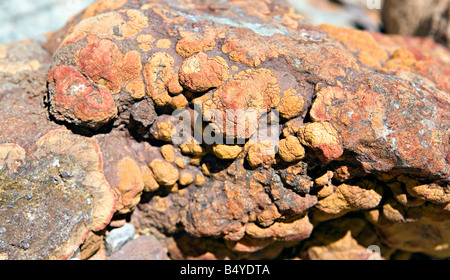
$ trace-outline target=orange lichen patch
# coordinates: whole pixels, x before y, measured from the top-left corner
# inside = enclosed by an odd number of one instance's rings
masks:
[[[180,29],[179,32],[182,38],[177,42],[176,49],[177,53],[183,57],[187,57],[195,53],[205,51],[213,50],[215,46],[215,38],[216,34],[213,28],[205,26],[200,33],[193,32]]]
[[[321,160],[325,162],[329,162],[334,160],[340,157],[343,153],[343,149],[339,134],[337,132],[331,124],[327,122],[316,122],[307,124],[299,129],[298,136],[301,143],[305,146],[313,150]]]
[[[318,199],[322,199],[330,195],[334,192],[334,186],[330,184],[322,187],[317,193],[317,195]]]
[[[140,34],[136,39],[138,43],[138,46],[141,50],[146,51],[150,51],[152,48],[152,44],[155,40],[155,38],[150,34]]]
[[[95,2],[91,5],[87,7],[83,14],[83,15],[82,19],[84,19],[92,17],[97,15],[108,9],[113,10],[117,10],[119,9],[127,3],[127,0],[102,0]]]
[[[39,139],[36,145],[35,157],[43,157],[49,154],[68,155],[72,157],[86,174],[83,183],[83,185],[93,197],[94,202],[92,230],[98,231],[104,228],[110,221],[116,209],[117,203],[117,195],[106,179],[103,173],[103,163],[101,151],[96,140],[74,134],[66,128],[62,128],[51,131]]]
[[[190,164],[194,166],[199,166],[203,158],[201,157],[203,156],[195,155],[190,159]]]
[[[159,185],[164,186],[172,186],[178,181],[179,177],[179,172],[177,168],[176,168],[171,164],[165,161],[158,159],[154,159],[149,166],[152,171],[154,175],[155,180],[157,181]]]
[[[315,179],[314,182],[316,186],[323,186],[327,185],[331,183],[331,179],[332,179],[334,175],[333,171],[327,171],[325,174]]]
[[[248,236],[255,238],[270,238],[277,241],[298,241],[303,240],[309,237],[313,229],[313,225],[311,224],[307,215],[302,218],[296,220],[292,222],[276,222],[270,226],[266,228],[262,228],[253,223],[249,223],[246,227],[245,232]]]
[[[450,191],[449,186],[445,187],[440,186],[434,183],[433,184],[413,185],[407,184],[406,187],[407,192],[411,195],[436,204],[445,204],[450,203]]]
[[[217,57],[209,58],[205,53],[201,52],[191,56],[184,61],[179,70],[179,80],[181,85],[187,89],[194,92],[205,92],[211,88],[218,87],[224,83],[229,77],[229,68],[227,63],[223,58],[218,56]]]
[[[196,186],[200,186],[204,184],[206,181],[205,177],[201,175],[197,174],[195,178],[195,184]]]
[[[118,49],[117,45],[109,40],[99,39],[93,36],[88,36],[88,45],[76,55],[76,59],[79,69],[99,85],[104,85],[112,94],[117,93],[121,90],[121,86],[133,80],[133,85],[128,88],[132,89],[139,88],[138,96],[142,92],[143,84],[142,79],[140,79],[140,73],[142,70],[142,65],[139,52],[135,51],[130,51],[123,55]],[[138,85],[137,83],[142,83]]]
[[[174,149],[172,145],[163,145],[161,148],[161,154],[167,162],[174,162],[175,160],[175,153]]]
[[[337,77],[346,77],[347,73],[346,69],[352,69],[352,71],[359,71],[360,68],[356,58],[348,51],[341,47],[330,44],[320,44],[311,49],[303,50],[301,49],[296,61],[302,61],[303,63],[298,65],[294,64],[294,66],[309,72],[315,73],[319,79],[323,80],[327,83],[331,85],[337,84]],[[318,86],[323,83],[319,83],[315,86]]]
[[[183,154],[191,155],[196,156],[202,156],[206,154],[206,150],[200,145],[194,141],[190,141],[190,142],[181,143],[180,148]]]
[[[170,104],[171,98],[166,87],[167,85],[174,75],[174,71],[173,67],[174,63],[174,58],[165,52],[157,52],[152,55],[149,59],[144,69],[144,75],[147,85],[147,91],[154,101],[157,106],[165,106]]]
[[[125,89],[134,99],[139,100],[145,97],[146,92],[145,91],[145,85],[141,77],[139,77],[134,80],[130,81],[126,86]]]
[[[384,66],[385,67],[389,68],[402,70],[411,72],[411,67],[418,62],[415,58],[413,53],[406,49],[396,49],[391,56]]]
[[[146,192],[153,192],[159,189],[159,185],[154,178],[152,171],[150,170],[148,166],[141,166],[141,170],[142,178],[144,184],[144,188],[143,191]]]
[[[9,172],[14,173],[16,172],[18,167],[22,165],[25,159],[26,155],[26,151],[21,146],[14,144],[10,143],[12,144],[0,144],[0,170],[3,168],[8,167]]]
[[[255,132],[258,126],[259,118],[263,112],[266,112],[277,105],[280,101],[281,88],[273,71],[265,68],[258,69],[248,69],[237,74],[214,92],[213,98],[203,103],[203,116],[206,121],[212,121],[218,130],[224,134],[227,138],[247,138]]]
[[[269,5],[272,1],[252,1],[251,5],[248,5],[247,1],[239,0],[233,0],[229,2],[231,4],[239,9],[244,9],[246,14],[250,16],[253,16],[258,17],[263,20],[270,20],[270,18],[271,10]]]
[[[213,147],[213,151],[216,156],[221,159],[234,159],[238,157],[242,150],[242,147],[238,145],[228,145],[218,144]]]
[[[75,26],[66,37],[61,45],[62,47],[73,43],[92,34],[98,37],[97,38],[123,40],[139,33],[143,28],[148,26],[148,18],[142,14],[139,10],[130,9],[130,10],[125,9],[117,12],[110,12],[104,13],[85,19]]]
[[[327,32],[329,37],[337,40],[344,44],[346,48],[353,52],[358,52],[359,61],[369,67],[380,67],[388,58],[386,51],[379,45],[369,33],[362,31],[353,29],[341,28],[326,24],[318,26]]]
[[[50,90],[53,94],[51,96],[52,112],[56,118],[62,120],[69,119],[77,121],[93,128],[97,128],[107,123],[117,115],[117,108],[111,94],[107,91],[92,85],[81,73],[71,66],[57,66],[50,71],[48,78],[49,83],[51,83]]]
[[[180,185],[185,186],[186,186],[194,182],[194,178],[191,173],[183,172],[185,173],[181,173],[179,180]]]
[[[235,72],[239,71],[239,67],[235,65],[232,65],[231,68],[231,70]]]
[[[144,182],[142,178],[141,170],[139,166],[136,161],[129,157],[125,157],[119,162],[118,167],[117,175],[120,180],[120,182],[116,190],[118,194],[118,198],[117,213],[123,214],[131,212],[138,203],[139,203],[141,194],[144,189]]]
[[[185,164],[184,161],[182,157],[178,157],[175,159],[175,163],[178,168],[183,169],[185,168]]]
[[[383,191],[383,187],[365,181],[362,186],[356,186],[344,184],[339,185],[335,191],[330,195],[319,201],[315,207],[319,211],[315,213],[314,218],[318,221],[327,220],[331,218],[336,218],[344,215],[350,211],[359,210],[368,210],[376,207],[381,202]]]
[[[304,105],[304,101],[303,97],[299,94],[297,90],[291,88],[289,89],[284,91],[280,101],[280,103],[276,108],[279,112],[282,117],[286,119],[290,119],[295,117],[299,115],[303,110]]]
[[[227,37],[223,46],[222,47],[222,51],[227,54],[229,54],[229,58],[233,61],[246,64],[247,66],[256,67],[258,66],[268,58],[274,58],[278,57],[279,53],[277,50],[276,46],[273,45],[264,38],[256,34],[249,36],[249,30],[244,28],[239,28],[234,31],[234,33]]]
[[[297,30],[300,22],[303,18],[302,16],[291,12],[292,13],[284,14],[282,17],[280,21],[281,24],[291,29],[296,30]]]
[[[281,214],[280,214],[276,205],[271,205],[270,207],[264,210],[258,215],[256,217],[256,223],[261,226],[263,227],[267,227],[273,224],[275,220],[276,220],[281,217]]]
[[[173,95],[177,95],[183,92],[184,89],[183,88],[180,84],[178,79],[178,75],[174,75],[169,81],[167,85],[167,88],[169,92]]]
[[[171,103],[171,107],[174,109],[181,109],[186,108],[189,103],[189,102],[184,95],[180,94],[172,98]]]
[[[316,98],[316,102],[314,102],[310,111],[310,116],[313,121],[326,121],[331,120],[331,116],[329,114],[326,110],[327,107],[331,107],[334,103],[333,104],[334,100],[344,100],[347,93],[346,91],[338,87],[325,87],[317,93]]]
[[[275,156],[275,147],[271,140],[267,140],[255,143],[251,140],[247,142],[246,146],[249,146],[247,156],[247,160],[249,164],[252,168],[263,167],[270,167],[271,165],[276,163]]]
[[[201,172],[206,176],[210,176],[211,174],[211,169],[210,171],[211,165],[208,163],[203,163],[201,166]]]
[[[172,136],[173,131],[176,125],[174,122],[175,120],[166,115],[162,115],[164,116],[159,116],[155,122],[153,124],[150,130],[151,135],[155,138],[155,139],[160,140],[167,142],[171,142]]]
[[[305,157],[305,150],[296,136],[288,136],[287,138],[280,140],[278,153],[282,160],[286,162],[292,162],[300,160]]]
[[[171,48],[171,41],[168,39],[161,39],[157,41],[156,46],[158,48],[168,49]]]

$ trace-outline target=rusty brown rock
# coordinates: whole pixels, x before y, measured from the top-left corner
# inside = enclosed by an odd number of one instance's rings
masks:
[[[203,52],[195,54],[186,59],[181,66],[179,73],[181,85],[187,89],[194,92],[204,92],[212,88],[218,87],[224,83],[229,77],[229,67],[226,61],[220,56],[211,58]]]

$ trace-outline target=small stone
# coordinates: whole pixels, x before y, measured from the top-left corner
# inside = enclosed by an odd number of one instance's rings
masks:
[[[127,223],[123,226],[119,228],[116,228],[110,231],[105,240],[106,248],[108,255],[110,255],[115,252],[119,250],[122,246],[131,240],[132,240],[135,234],[135,230],[133,226],[132,225]]]

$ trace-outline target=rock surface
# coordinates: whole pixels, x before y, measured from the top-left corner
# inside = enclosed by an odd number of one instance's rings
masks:
[[[139,235],[156,235],[171,259],[266,259],[294,257],[314,259],[362,259],[371,257],[366,248],[373,245],[380,248],[381,257],[389,259],[405,252],[421,253],[440,258],[450,257],[445,231],[449,213],[450,152],[450,51],[428,39],[387,35],[326,25],[312,26],[304,23],[288,4],[280,0],[258,0],[251,3],[234,0],[214,2],[179,0],[149,2],[116,0],[97,2],[73,18],[67,26],[53,34],[45,45],[48,53],[37,43],[23,42],[0,47],[1,113],[9,122],[0,121],[0,128],[7,132],[0,135],[0,177],[0,211],[15,216],[8,203],[10,196],[26,194],[12,191],[17,184],[31,181],[42,197],[55,196],[54,204],[60,201],[47,180],[32,181],[37,171],[41,177],[75,181],[71,194],[76,197],[92,196],[92,204],[75,213],[69,204],[67,211],[78,230],[68,231],[60,250],[28,258],[69,258],[81,244],[81,259],[106,258],[104,240],[124,224],[131,224]],[[140,237],[112,258],[135,258],[128,253]],[[20,256],[0,248],[0,258],[15,258]],[[431,230],[439,234],[432,240],[422,240]],[[258,137],[269,131],[279,139]],[[40,200],[18,205],[32,208]],[[47,160],[60,158],[59,165],[53,166]],[[178,142],[180,130],[185,132],[183,140]],[[28,225],[24,220],[18,227]],[[9,232],[16,229],[4,226]]]
[[[122,249],[111,255],[108,259],[111,260],[169,260],[166,250],[163,246],[155,237],[143,235],[125,244]]]

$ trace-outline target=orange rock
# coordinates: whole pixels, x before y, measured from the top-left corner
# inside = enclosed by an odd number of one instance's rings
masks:
[[[338,158],[342,155],[343,149],[339,135],[330,123],[326,122],[309,123],[299,129],[299,138],[301,143],[307,147],[318,153],[318,157],[325,162],[329,162]]]
[[[173,66],[174,60],[172,56],[165,52],[157,52],[152,55],[148,60],[147,64],[144,68],[144,72],[143,72],[147,85],[147,91],[157,106],[166,106],[171,102],[171,98],[168,93],[166,86],[169,82],[174,74]]]
[[[150,165],[150,169],[151,169],[154,175],[155,180],[161,185],[164,186],[171,186],[175,184],[179,178],[179,172],[177,168],[176,168],[171,164],[161,160],[157,159],[154,159]]]
[[[141,195],[145,185],[144,182],[140,167],[136,162],[136,161],[129,157],[124,157],[118,164],[118,172],[117,176],[121,179],[117,190],[119,194],[119,198],[118,202],[117,211],[120,213],[126,213],[131,212],[134,208],[140,201]]]
[[[280,99],[281,90],[274,72],[268,69],[261,68],[259,69],[248,69],[237,74],[227,82],[216,90],[211,100],[209,100],[203,103],[203,116],[206,121],[213,121],[219,132],[221,132],[228,138],[247,138],[255,132],[257,128],[259,118],[263,112],[275,107],[279,103]],[[250,103],[246,100],[253,100]]]
[[[194,92],[203,92],[215,87],[218,87],[224,83],[229,77],[229,68],[227,62],[222,58],[218,56],[210,59],[205,53],[201,52],[191,56],[184,61],[180,68],[179,77],[181,85],[187,89]]]
[[[286,162],[292,162],[300,160],[305,156],[305,150],[296,136],[288,136],[287,138],[280,140],[278,153],[281,158]]]
[[[304,103],[303,97],[295,90],[295,89],[291,88],[285,91],[284,91],[280,101],[280,103],[276,108],[279,112],[282,117],[286,119],[291,119],[297,116],[299,116],[302,111],[303,111]]]
[[[52,111],[57,119],[73,119],[78,123],[90,127],[97,128],[111,121],[117,114],[117,109],[114,100],[109,92],[93,85],[78,71],[72,67],[68,66],[59,66],[52,69],[49,74],[49,82],[53,84],[49,88],[55,92],[51,97]]]

